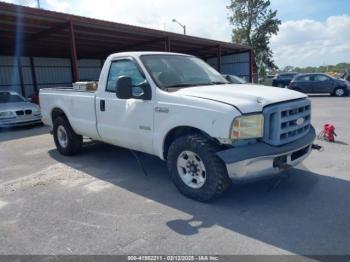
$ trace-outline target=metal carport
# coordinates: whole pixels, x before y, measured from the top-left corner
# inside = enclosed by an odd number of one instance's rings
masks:
[[[17,88],[22,94],[27,96],[42,87],[65,84],[80,80],[88,80],[83,75],[93,74],[97,76],[105,58],[111,53],[123,51],[167,51],[193,54],[206,60],[221,72],[226,73],[235,73],[252,80],[252,53],[251,48],[247,46],[157,30],[78,16],[0,2],[0,89]],[[69,74],[69,79],[63,77]],[[58,78],[62,74],[62,80]]]

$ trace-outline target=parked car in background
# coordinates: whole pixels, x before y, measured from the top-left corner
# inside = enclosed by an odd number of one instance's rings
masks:
[[[337,79],[326,74],[318,73],[312,73],[308,74],[301,74],[294,78],[289,85],[289,89],[305,93],[329,93],[336,96],[343,96],[349,93],[350,86],[350,82],[343,79]]]
[[[228,81],[233,84],[244,84],[249,83],[244,79],[235,75],[223,75],[227,81]]]
[[[8,91],[0,91],[0,127],[16,126],[20,126],[41,123],[41,114],[39,106],[35,104],[30,102],[16,92]]]
[[[293,78],[299,73],[281,73],[276,75],[272,80],[272,86],[284,88],[288,87]]]

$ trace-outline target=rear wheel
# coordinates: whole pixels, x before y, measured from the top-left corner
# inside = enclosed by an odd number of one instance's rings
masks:
[[[204,202],[212,200],[220,196],[227,190],[231,183],[231,181],[228,176],[225,164],[222,161],[216,154],[221,148],[213,141],[199,134],[194,134],[181,137],[175,140],[171,145],[168,152],[168,170],[175,185],[182,194],[193,199]]]
[[[57,149],[61,154],[66,155],[73,155],[78,153],[81,149],[83,140],[81,135],[79,135],[75,133],[66,117],[60,117],[62,116],[55,118],[53,125],[53,131],[54,141]]]
[[[334,95],[338,97],[344,96],[345,95],[345,91],[344,88],[336,88],[334,91]]]

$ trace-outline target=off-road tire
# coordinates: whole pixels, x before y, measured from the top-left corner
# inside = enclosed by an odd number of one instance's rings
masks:
[[[216,154],[216,152],[220,151],[220,146],[210,139],[198,134],[189,135],[180,137],[173,142],[168,150],[167,161],[169,173],[177,189],[185,196],[198,201],[207,202],[215,199],[222,195],[227,190],[231,184],[231,181],[227,173],[226,167],[224,163]],[[192,188],[186,185],[182,180],[177,169],[177,160],[179,155],[186,150],[192,151],[198,155],[204,163],[206,170],[206,180],[203,186],[197,189]]]
[[[55,144],[58,151],[62,154],[67,156],[76,154],[80,152],[83,143],[83,139],[81,135],[76,134],[72,128],[67,118],[63,116],[60,116],[55,119],[53,123],[53,135]],[[59,126],[63,126],[67,134],[67,145],[66,147],[62,147],[58,141],[58,137],[57,130]]]

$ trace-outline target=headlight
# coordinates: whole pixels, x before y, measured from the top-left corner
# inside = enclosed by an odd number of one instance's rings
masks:
[[[243,116],[237,118],[233,121],[231,129],[230,138],[235,140],[238,139],[242,139],[259,138],[263,136],[263,128],[264,118],[262,114],[257,114],[253,115]]]
[[[40,108],[39,107],[34,109],[33,108],[33,113],[40,113]]]
[[[9,111],[4,111],[6,112],[0,112],[0,117],[8,117],[13,115],[13,112]]]

